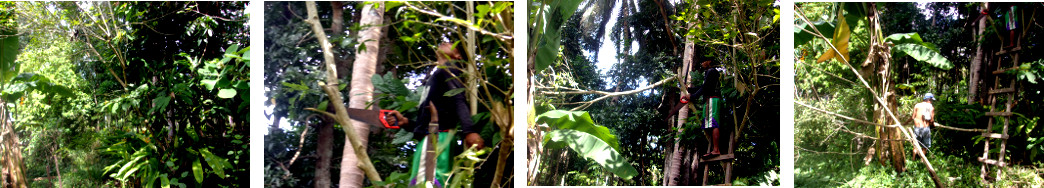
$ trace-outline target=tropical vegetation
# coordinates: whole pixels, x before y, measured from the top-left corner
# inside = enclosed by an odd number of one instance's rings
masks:
[[[779,9],[777,1],[530,1],[528,55],[526,82],[528,86],[526,102],[530,104],[527,132],[527,185],[692,185],[715,184],[748,185],[778,185],[779,161],[779,51]],[[701,162],[700,155],[707,153],[709,139],[699,127],[702,105],[688,105],[677,112],[672,107],[682,105],[679,99],[687,87],[699,85],[704,79],[702,73],[695,68],[701,61],[718,61],[723,72],[721,86],[725,105],[723,143],[733,143],[735,157],[727,162]],[[729,163],[733,166],[731,171],[724,170]]]
[[[0,144],[0,179],[5,187],[207,187],[244,187],[248,179],[249,85],[250,45],[245,2],[0,2]]]
[[[1041,175],[1041,133],[1036,110],[1041,108],[1040,77],[1044,68],[1037,47],[1042,41],[1037,11],[1041,8],[1040,3],[961,3],[934,2],[930,3],[795,3],[794,53],[795,69],[795,186],[856,187],[994,187],[1033,187],[1044,183]],[[928,93],[935,94],[935,127],[931,129],[931,144],[926,155],[911,152],[920,148],[910,133],[911,109]],[[1013,6],[1017,7],[1018,27],[1014,41],[1005,25],[1004,16]],[[982,162],[987,153],[992,160],[1003,156],[1004,166],[987,165]],[[1000,133],[1007,130],[1005,147],[998,147],[999,139],[991,138],[989,133]],[[1004,111],[1007,100],[1012,115],[991,117],[988,112]],[[1002,88],[1009,88],[1007,83],[1015,84],[1008,92],[1000,92]],[[1013,66],[1017,69],[996,70]],[[983,151],[987,142],[992,146]]]
[[[369,186],[406,187],[411,184],[410,173],[411,161],[419,142],[409,130],[393,129],[350,120],[344,108],[369,109],[374,106],[401,111],[408,117],[416,117],[423,90],[420,84],[435,67],[437,45],[448,42],[453,44],[464,53],[464,74],[458,76],[466,87],[442,93],[452,95],[465,92],[474,123],[484,127],[480,133],[486,142],[484,150],[463,150],[459,145],[449,146],[456,159],[450,180],[443,185],[451,187],[503,187],[512,185],[513,131],[512,117],[513,17],[513,3],[509,1],[490,2],[265,2],[265,115],[269,125],[265,140],[265,187],[356,187]]]

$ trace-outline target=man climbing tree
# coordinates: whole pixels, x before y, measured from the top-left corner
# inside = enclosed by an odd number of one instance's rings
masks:
[[[690,95],[681,97],[685,101],[703,96],[705,99],[705,104],[703,120],[703,127],[705,130],[709,130],[712,140],[711,140],[713,148],[711,152],[703,155],[704,158],[721,154],[719,147],[719,125],[718,118],[722,105],[724,102],[720,96],[720,92],[718,87],[719,83],[719,74],[716,68],[713,68],[713,61],[708,60],[701,63],[701,68],[704,72],[704,82],[701,86],[688,88]]]
[[[414,165],[411,169],[411,177],[416,183],[418,172],[423,171],[427,161],[423,161],[426,153],[422,152],[428,147],[435,147],[427,145],[428,128],[426,122],[433,124],[438,124],[438,146],[447,146],[455,139],[454,134],[448,130],[455,129],[459,123],[461,132],[464,136],[465,147],[484,148],[484,140],[478,133],[483,127],[475,126],[471,119],[471,115],[464,92],[458,92],[465,86],[460,79],[463,72],[461,63],[462,56],[452,43],[441,43],[437,50],[437,62],[436,66],[425,82],[429,91],[421,97],[420,113],[415,121],[411,121],[397,111],[392,111],[390,116],[384,118],[389,122],[395,122],[404,129],[411,130],[417,138],[422,140],[412,160]],[[442,148],[436,158],[436,185],[442,186],[452,169],[451,153]]]
[[[931,134],[930,127],[934,127],[934,108],[931,101],[935,100],[934,95],[930,93],[926,93],[921,103],[916,104],[913,110],[912,118],[914,119],[915,127],[913,131],[917,139],[921,146],[923,152],[927,157],[927,149],[931,144]]]

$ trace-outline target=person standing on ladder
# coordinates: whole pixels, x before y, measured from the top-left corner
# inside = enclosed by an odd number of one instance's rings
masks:
[[[419,118],[412,122],[397,111],[392,111],[385,118],[387,122],[395,122],[406,130],[411,130],[418,139],[424,138],[418,144],[418,148],[413,157],[411,171],[412,186],[422,181],[433,181],[422,179],[423,175],[417,176],[426,170],[427,165],[425,148],[437,146],[429,145],[427,139],[429,124],[437,124],[439,133],[437,137],[438,147],[449,146],[452,141],[456,139],[452,130],[460,124],[460,133],[464,135],[465,148],[473,146],[477,149],[484,149],[484,140],[478,133],[483,127],[474,125],[466,100],[464,91],[453,95],[444,95],[451,90],[466,87],[461,81],[463,71],[460,62],[462,56],[452,43],[443,43],[438,46],[436,53],[438,57],[436,66],[425,82],[429,91],[422,93]],[[439,148],[440,152],[436,154],[436,175],[434,183],[436,187],[443,187],[452,169],[452,158],[448,148]]]
[[[930,128],[934,126],[934,108],[932,103],[935,99],[934,95],[930,93],[926,93],[921,102],[915,105],[912,116],[915,126],[912,130],[922,148],[921,152],[927,157],[927,150],[931,144],[931,133]]]
[[[701,68],[704,72],[704,83],[700,86],[688,88],[690,95],[682,96],[682,99],[686,101],[702,96],[706,99],[703,119],[702,128],[710,132],[712,145],[713,147],[711,152],[703,155],[704,158],[721,154],[719,147],[720,134],[719,125],[719,115],[721,112],[721,107],[724,102],[720,97],[719,82],[719,72],[714,66],[713,61],[708,60],[701,63]]]
[[[1018,27],[1018,16],[1016,13],[1017,7],[1014,5],[1010,5],[1006,14],[1004,14],[1005,26],[1009,31],[1008,44],[1009,45],[1004,47],[1013,47],[1017,44],[1015,44],[1016,31]]]

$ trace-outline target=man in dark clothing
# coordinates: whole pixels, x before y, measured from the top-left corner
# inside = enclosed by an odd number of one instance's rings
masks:
[[[687,88],[690,94],[691,95],[682,96],[682,99],[687,101],[698,98],[702,96],[706,99],[702,126],[705,130],[709,129],[712,140],[713,150],[709,153],[702,156],[705,157],[717,155],[721,154],[719,147],[719,116],[721,112],[721,107],[724,103],[720,96],[719,85],[719,72],[712,65],[712,61],[708,60],[701,63],[701,68],[704,72],[704,83],[700,86]]]
[[[448,146],[453,140],[454,135],[450,131],[460,125],[460,133],[464,135],[465,148],[473,146],[481,150],[484,146],[484,141],[479,134],[482,128],[474,125],[471,119],[471,113],[466,101],[465,92],[461,92],[448,96],[444,95],[451,90],[465,87],[461,80],[463,71],[460,62],[462,56],[452,43],[442,43],[436,52],[438,59],[434,72],[430,74],[425,83],[429,91],[422,96],[419,115],[416,120],[412,121],[404,117],[400,112],[394,111],[384,118],[389,122],[395,122],[405,130],[411,130],[418,139],[427,140],[429,123],[438,125],[439,134],[438,141],[439,146]],[[436,163],[437,168],[436,177],[439,183],[445,183],[448,176],[452,169],[452,159],[449,152],[442,152],[437,155]],[[411,177],[417,177],[418,171],[423,171],[424,165],[417,165],[423,163],[421,159],[425,148],[435,146],[427,146],[426,141],[421,141],[413,161],[415,166],[411,170]]]

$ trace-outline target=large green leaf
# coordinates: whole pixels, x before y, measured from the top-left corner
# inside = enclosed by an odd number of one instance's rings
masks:
[[[803,21],[796,25],[795,24],[794,35],[794,42],[795,48],[798,46],[803,45],[815,39],[816,36],[809,32],[814,32],[817,30],[825,36],[833,36],[834,31],[835,27],[832,23],[824,21],[817,21],[812,23],[815,28],[815,31],[812,27],[808,27],[808,24]]]
[[[866,14],[867,8],[866,3],[858,2],[846,2],[841,4],[842,5],[846,13],[844,16],[846,21],[849,25],[849,29],[852,30],[858,25],[858,21],[867,19]]]
[[[543,33],[538,40],[537,48],[537,52],[533,58],[535,58],[534,62],[535,66],[534,71],[539,72],[548,67],[556,60],[559,52],[560,40],[560,30],[566,20],[574,14],[579,5],[583,1],[570,1],[541,1],[542,5],[538,8],[545,10],[543,15],[535,19],[537,23],[535,29],[539,32]]]
[[[570,129],[578,131],[585,132],[594,136],[606,143],[616,151],[621,151],[617,137],[611,133],[607,127],[596,125],[591,118],[588,112],[582,111],[552,110],[539,115],[536,118],[537,122],[547,123],[556,129]],[[544,142],[548,141],[546,137]]]
[[[65,97],[70,97],[75,95],[73,90],[65,86],[54,84],[46,77],[33,73],[21,73],[11,79],[10,78],[9,87],[5,89],[3,93],[8,94],[37,91],[45,95],[57,95]],[[11,95],[16,97],[21,95]],[[5,100],[8,100],[5,96]]]
[[[569,147],[583,157],[592,160],[614,174],[625,179],[629,179],[637,175],[637,171],[626,158],[600,139],[588,133],[569,129],[551,130],[545,137],[550,139],[546,146],[560,145],[564,145]]]
[[[169,188],[170,186],[170,181],[168,177],[167,178],[167,174],[164,174],[160,176],[161,183],[161,187],[164,188]]]
[[[4,84],[18,73],[18,66],[15,60],[21,49],[16,31],[12,30],[5,31],[0,31],[0,36],[6,36],[4,37],[0,37],[0,84]]]
[[[220,89],[217,95],[221,98],[230,98],[234,97],[237,93],[238,92],[234,89]]]
[[[203,171],[201,163],[198,158],[193,162],[192,167],[192,169],[194,177],[197,182],[197,183],[201,183],[203,179]]]
[[[885,41],[888,41],[893,43],[894,44],[901,44],[910,43],[919,44],[924,43],[924,42],[918,33],[895,33],[897,34],[892,34],[887,37],[886,37]]]
[[[232,168],[231,164],[227,160],[212,153],[208,149],[204,148],[199,150],[201,154],[204,158],[209,166],[213,169],[215,174],[216,174],[221,178],[225,178],[225,173],[224,169],[228,168]]]
[[[926,62],[931,65],[938,68],[945,70],[949,70],[953,67],[952,63],[938,52],[928,47],[921,44],[909,43],[899,44],[893,48],[895,51],[902,52],[912,57],[917,60],[922,62]]]

